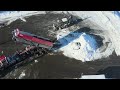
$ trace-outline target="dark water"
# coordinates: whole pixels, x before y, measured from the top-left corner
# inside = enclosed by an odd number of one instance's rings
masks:
[[[8,70],[5,76],[1,78],[8,79],[14,79],[19,77],[21,73],[21,72],[25,72],[25,76],[22,78],[27,79],[63,79],[76,78],[80,78],[80,77],[82,73],[86,75],[89,74],[105,74],[107,78],[120,78],[120,57],[117,57],[116,54],[111,55],[110,57],[105,59],[88,62],[86,62],[84,63],[78,60],[72,59],[69,58],[64,56],[60,53],[56,53],[55,55],[47,55],[43,57],[37,59],[38,62],[36,64],[34,61],[30,63],[24,65],[18,68],[11,71]],[[51,27],[54,22],[54,20],[57,20],[57,18],[61,18],[65,16],[66,15],[56,14],[57,15],[52,14],[48,14],[46,15],[42,15],[32,16],[28,18],[26,18],[27,22],[24,22],[20,20],[18,20],[10,24],[10,25],[0,29],[0,49],[2,49],[3,50],[5,55],[7,55],[7,56],[12,54],[17,50],[24,48],[25,47],[21,44],[17,44],[12,41],[11,38],[12,37],[11,32],[13,29],[18,28],[21,30],[36,34],[41,36],[53,39],[55,38],[53,37],[48,34],[48,30],[52,28]]]

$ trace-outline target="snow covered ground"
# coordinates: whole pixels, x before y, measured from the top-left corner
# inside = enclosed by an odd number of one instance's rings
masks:
[[[103,47],[97,48],[97,44],[93,37],[85,33],[73,33],[73,37],[69,35],[71,32],[68,30],[67,29],[65,30],[58,31],[56,36],[58,40],[62,43],[63,47],[62,47],[59,49],[61,52],[62,50],[64,55],[70,57],[70,58],[74,58],[78,60],[82,60],[83,62],[85,61],[89,61],[102,58],[109,57],[109,55],[111,55],[114,50],[118,56],[119,55],[120,55],[120,19],[120,12],[118,11],[67,11],[55,11],[52,13],[65,13],[67,14],[68,12],[73,15],[74,15],[83,19],[86,19],[90,21],[94,24],[100,28],[93,27],[89,27],[96,30],[96,33],[93,34],[99,35],[104,38],[103,43],[105,45],[101,46]],[[2,11],[0,14],[0,23],[4,22],[9,21],[8,24],[9,24],[13,21],[17,19],[20,19],[24,21],[24,17],[33,15],[38,14],[45,14],[45,11],[15,11],[7,12],[7,11],[3,13]],[[99,28],[103,33],[98,33]]]
[[[120,55],[120,46],[119,48],[120,44],[120,21],[119,12],[117,11],[69,11],[70,14],[71,12],[71,14],[79,17],[83,19],[88,18],[88,20],[95,24],[99,26],[98,30],[100,27],[101,29],[104,33],[104,35],[100,34],[98,34],[104,37],[104,42],[103,40],[104,46],[102,48],[95,50],[95,52],[92,56],[90,60],[98,59],[107,57],[112,54],[113,51],[115,51],[117,55]],[[71,44],[69,47],[69,44],[67,48],[64,48],[63,53],[64,51],[65,55],[70,57],[71,56],[70,52],[66,52],[66,50],[68,47],[71,48]],[[76,58],[76,57],[80,57],[80,54],[82,54],[81,57],[82,57],[84,52],[83,52],[79,54],[79,56],[77,54],[77,56],[73,54],[72,53],[72,57]],[[63,11],[63,13],[67,13],[69,12]],[[103,49],[105,50],[102,50],[102,52],[99,50]],[[88,58],[86,54],[85,58]],[[54,12],[57,13],[61,13],[59,12]],[[71,52],[73,52],[72,49]],[[82,42],[81,45],[83,44]],[[89,44],[91,43],[86,43]],[[81,60],[84,61],[86,60]]]
[[[40,14],[44,14],[45,12],[46,11],[41,12],[43,11],[0,11],[0,23],[6,23],[8,25],[12,22],[18,19],[20,19],[24,21],[27,21],[23,18],[30,16]]]

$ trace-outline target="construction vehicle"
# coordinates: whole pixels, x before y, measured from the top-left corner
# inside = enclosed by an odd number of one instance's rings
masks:
[[[9,56],[1,55],[0,58],[0,70],[3,70],[9,68],[7,67],[11,67],[16,66],[29,61],[34,60],[34,59],[45,55],[50,52],[50,51],[54,44],[52,41],[46,38],[41,37],[36,35],[21,31],[19,29],[15,29],[12,33],[13,35],[12,39],[17,42],[20,42],[24,44],[27,44],[27,46],[24,50],[16,51],[13,55]]]
[[[39,47],[50,49],[52,48],[54,43],[52,43],[54,42],[48,39],[49,38],[44,38],[36,35],[21,31],[19,29],[15,29],[12,33],[13,34],[13,38],[12,39],[17,42],[20,42],[25,44],[34,46]]]

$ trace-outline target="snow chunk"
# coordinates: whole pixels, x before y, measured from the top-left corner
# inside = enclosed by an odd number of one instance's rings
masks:
[[[18,79],[22,79],[25,75],[25,71],[23,71],[18,78]]]
[[[24,22],[26,22],[25,18],[20,17],[20,21],[21,20]]]
[[[38,61],[38,60],[34,60],[36,64]]]
[[[64,22],[68,21],[67,18],[63,18],[62,21]]]
[[[114,50],[116,54],[119,55],[120,55],[120,46],[119,48],[120,44],[120,13],[118,10],[117,12],[111,11],[56,11],[53,13],[63,13],[67,14],[68,13],[74,15],[83,19],[83,20],[87,18],[87,20],[91,22],[97,26],[99,26],[98,30],[100,30],[100,29],[104,32],[108,32],[106,33],[105,33],[104,37],[106,42],[110,42],[110,45],[109,43],[107,47],[105,46],[107,45],[103,46],[102,51],[104,52],[100,52],[99,50],[99,48],[96,52],[93,57],[95,57],[92,59],[99,59],[107,57],[113,53]],[[98,34],[101,35],[102,37],[102,34]],[[92,28],[94,27],[89,27]],[[97,31],[97,28],[96,29]]]

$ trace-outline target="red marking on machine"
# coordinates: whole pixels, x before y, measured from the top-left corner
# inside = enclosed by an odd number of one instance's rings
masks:
[[[6,58],[5,54],[4,56],[3,54],[1,57],[0,55],[0,60],[1,62],[5,60]]]

